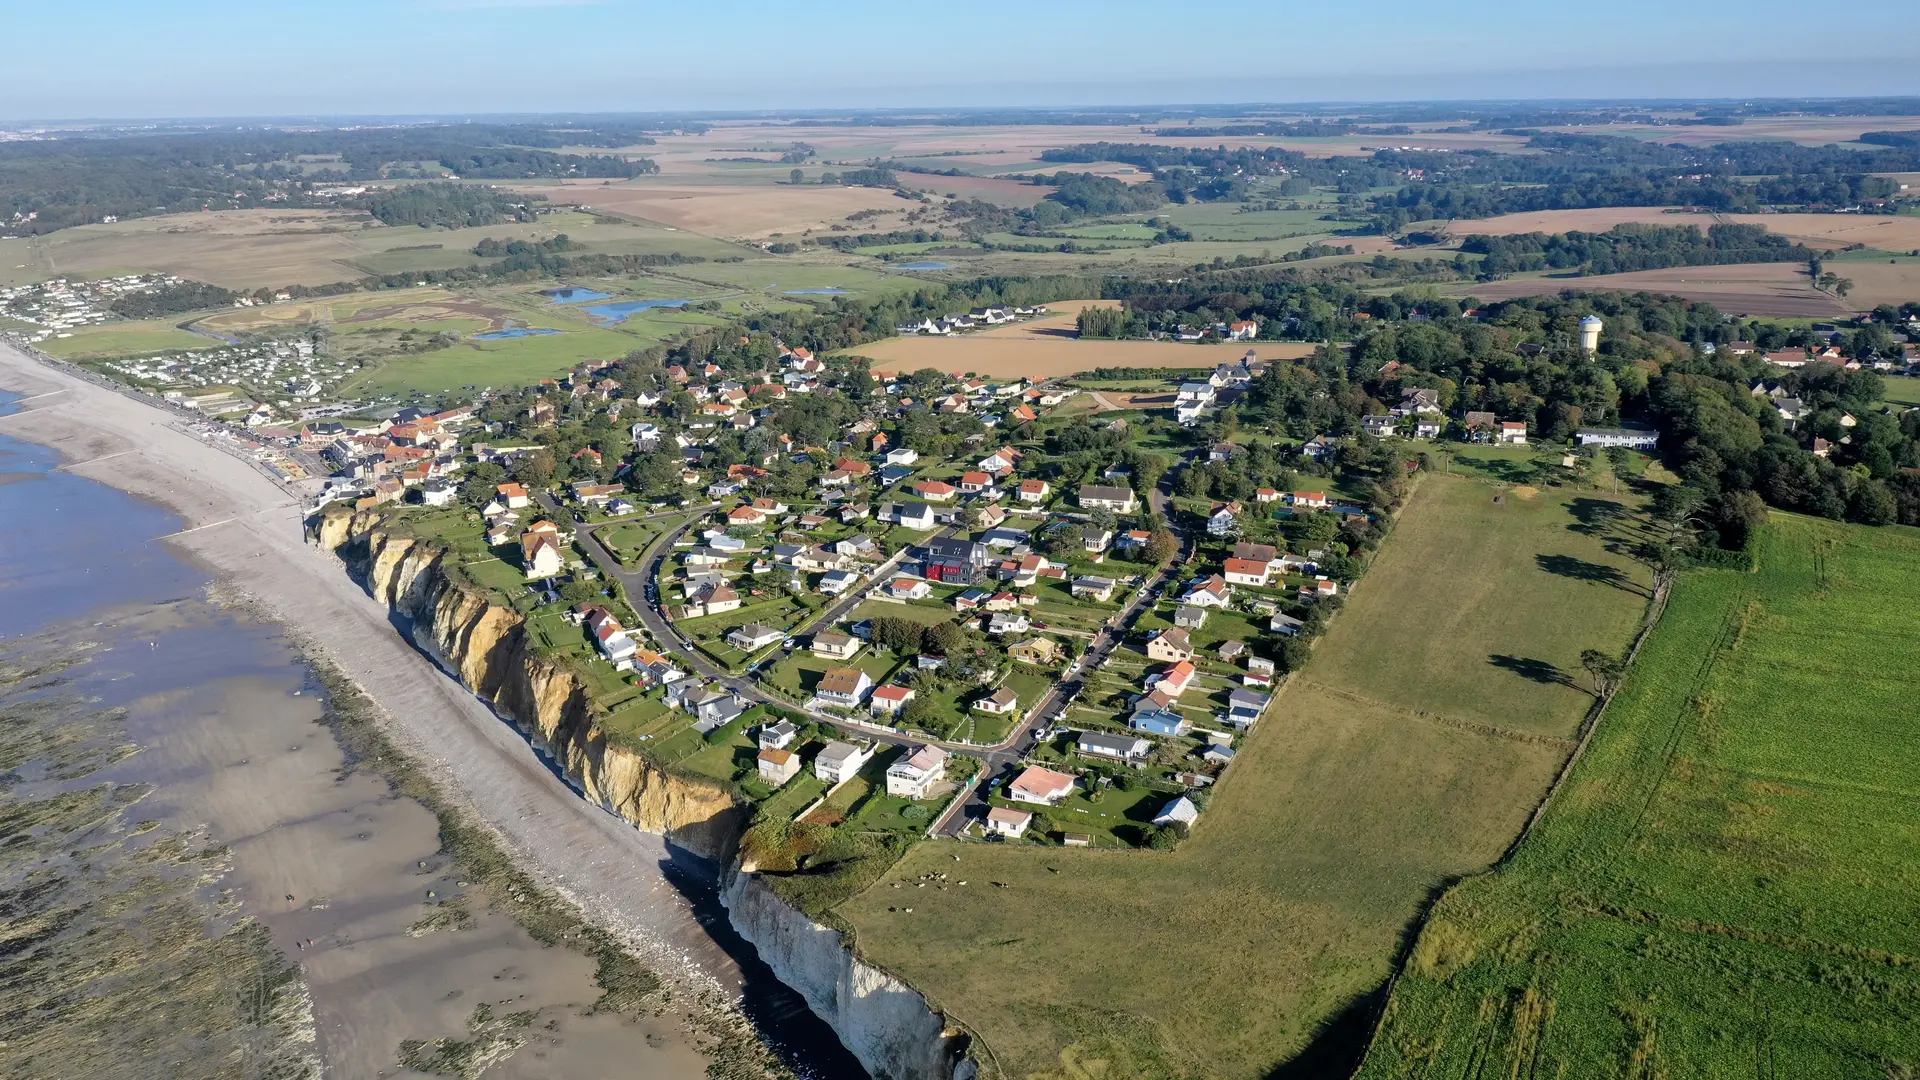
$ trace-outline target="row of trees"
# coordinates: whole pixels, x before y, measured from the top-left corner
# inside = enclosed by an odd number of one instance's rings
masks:
[[[1713,224],[1704,233],[1694,225],[1667,227],[1643,224],[1622,224],[1602,234],[1574,231],[1558,234],[1469,235],[1461,243],[1461,251],[1484,255],[1478,269],[1481,280],[1493,280],[1513,272],[1576,268],[1593,275],[1681,266],[1807,261],[1816,258],[1816,252],[1757,225]]]

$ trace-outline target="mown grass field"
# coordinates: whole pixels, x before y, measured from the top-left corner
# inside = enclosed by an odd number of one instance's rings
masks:
[[[90,358],[178,350],[211,349],[221,347],[223,342],[176,328],[169,320],[145,320],[141,321],[113,322],[74,331],[73,336],[65,338],[54,337],[39,343],[36,347],[53,356],[64,358]]]
[[[1777,514],[1762,543],[1759,574],[1701,571],[1687,574],[1564,791],[1507,867],[1454,888],[1438,905],[1395,992],[1363,1077],[1553,1076],[1903,1078],[1920,1066],[1920,811],[1920,713],[1910,683],[1920,647],[1912,612],[1920,599],[1920,534],[1910,529],[1868,529]]]
[[[1381,559],[1356,589],[1341,620],[1354,619],[1373,628],[1344,650],[1326,650],[1306,674],[1308,681],[1375,699],[1391,707],[1461,718],[1523,733],[1560,737],[1570,736],[1592,700],[1579,654],[1597,642],[1617,653],[1637,627],[1652,586],[1650,571],[1623,554],[1634,529],[1628,504],[1599,493],[1547,489],[1528,498],[1508,490],[1496,505],[1494,487],[1437,476],[1423,482],[1423,513],[1403,519],[1393,541],[1394,549],[1452,553],[1444,560]],[[1455,579],[1443,588],[1430,580],[1441,574]]]
[[[1566,739],[1532,735],[1532,729],[1571,732],[1586,705],[1579,693],[1518,678],[1486,657],[1532,641],[1620,650],[1644,608],[1644,597],[1543,570],[1534,556],[1545,550],[1604,565],[1606,538],[1580,531],[1566,503],[1492,504],[1490,486],[1436,475],[1425,479],[1352,606],[1336,619],[1301,681],[1285,689],[1243,747],[1193,834],[1172,853],[991,844],[923,843],[877,884],[834,910],[856,929],[863,954],[906,978],[982,1038],[989,1074],[1008,1076],[1200,1077],[1337,1076],[1351,1066],[1404,934],[1433,889],[1490,864],[1518,832],[1570,749]],[[905,905],[892,885],[937,869],[969,879],[969,887],[914,891]],[[1491,602],[1499,613],[1416,630],[1418,622]],[[1445,715],[1428,717],[1420,680],[1437,674]]]

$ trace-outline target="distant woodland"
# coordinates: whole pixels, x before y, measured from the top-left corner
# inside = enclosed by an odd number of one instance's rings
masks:
[[[295,132],[267,130],[119,135],[0,143],[0,227],[15,234],[41,234],[76,225],[157,213],[270,206],[340,205],[315,196],[314,185],[401,179],[627,178],[658,171],[651,159],[561,152],[556,147],[637,145],[653,141],[636,130],[464,124],[359,130]]]

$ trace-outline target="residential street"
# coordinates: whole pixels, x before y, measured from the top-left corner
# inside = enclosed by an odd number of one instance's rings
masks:
[[[937,745],[951,752],[981,759],[981,778],[965,799],[955,799],[931,827],[931,834],[955,836],[987,811],[986,793],[992,780],[1019,763],[1034,746],[1034,732],[1052,727],[1084,687],[1083,672],[1104,662],[1125,639],[1141,613],[1151,607],[1178,576],[1193,551],[1194,537],[1173,525],[1172,475],[1192,457],[1190,452],[1149,492],[1149,504],[1181,540],[1181,555],[1143,585],[1091,640],[1085,653],[1031,709],[1003,742],[985,746],[906,735],[824,714],[821,718],[880,742],[895,745]],[[685,523],[656,539],[645,553],[637,570],[624,566],[596,535],[599,525],[576,524],[577,536],[590,559],[606,576],[619,582],[649,636],[695,675],[751,701],[795,709],[797,703],[762,688],[755,678],[730,674],[712,663],[687,640],[664,614],[658,583],[675,544],[702,521],[708,505]],[[792,637],[805,638],[836,624],[866,599],[870,591],[887,583],[907,554],[904,548],[880,566],[864,583],[836,600],[810,622],[794,630]],[[538,494],[541,505],[558,521],[572,517],[545,491]],[[667,511],[625,521],[673,516],[686,511]],[[957,531],[951,527],[932,535],[947,538]]]

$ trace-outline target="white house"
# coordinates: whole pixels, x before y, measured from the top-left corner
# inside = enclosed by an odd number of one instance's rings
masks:
[[[1500,423],[1496,437],[1499,444],[1518,445],[1523,445],[1527,443],[1527,426],[1524,422],[1504,421]]]
[[[779,629],[756,623],[750,623],[736,628],[727,635],[727,642],[745,652],[754,652],[784,639],[784,633]]]
[[[927,798],[932,787],[944,778],[948,752],[938,747],[929,745],[921,747],[897,761],[888,768],[886,775],[887,792],[890,796],[917,799]]]
[[[986,815],[984,827],[987,833],[1014,839],[1020,838],[1032,822],[1034,815],[1029,812],[996,806],[990,807]]]
[[[1084,484],[1078,490],[1078,504],[1085,509],[1105,509],[1117,514],[1133,514],[1138,505],[1134,491],[1130,487]]]
[[[1075,786],[1075,777],[1038,766],[1030,766],[1022,771],[1008,786],[1008,798],[1014,801],[1036,805],[1055,806],[1072,794]]]
[[[897,716],[916,695],[916,691],[909,687],[890,684],[874,688],[869,701],[870,711],[875,715]]]
[[[850,635],[836,631],[823,631],[813,637],[810,648],[815,655],[835,659],[849,659],[859,651],[863,643]]]
[[[853,667],[829,668],[822,676],[815,689],[816,696],[828,704],[846,708],[857,707],[865,700],[873,685],[871,677],[863,670]]]
[[[852,778],[874,755],[877,747],[871,742],[852,743],[835,740],[827,743],[814,760],[814,769],[817,776],[830,785],[838,784]]]
[[[1581,428],[1575,434],[1580,445],[1587,446],[1612,447],[1616,446],[1649,451],[1657,447],[1659,432],[1651,429],[1599,428]]]

